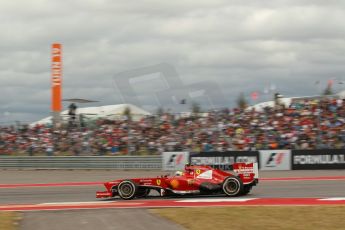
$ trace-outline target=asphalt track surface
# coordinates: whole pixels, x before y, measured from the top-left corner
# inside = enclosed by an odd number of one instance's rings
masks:
[[[95,192],[99,190],[103,192],[104,188],[100,183],[103,182],[121,178],[146,177],[153,177],[165,174],[164,172],[154,171],[130,171],[98,170],[90,171],[82,170],[2,170],[0,173],[0,204],[23,204],[42,203],[65,202],[85,202],[98,201],[95,197]],[[265,198],[294,197],[345,197],[345,180],[297,180],[296,178],[345,176],[345,170],[334,170],[330,171],[286,171],[264,172],[259,173],[262,179],[258,186],[254,187],[251,193],[248,197],[254,198],[267,197]],[[20,185],[50,184],[55,183],[61,186],[31,186],[25,187]],[[292,180],[266,180],[269,178],[292,178]],[[67,184],[74,182],[92,182],[79,185]],[[2,185],[10,185],[15,184],[20,186],[8,187],[2,187]]]
[[[39,204],[46,203],[57,203],[100,202],[95,197],[96,190],[105,190],[101,183],[102,182],[123,178],[144,177],[154,177],[165,174],[164,172],[154,171],[131,171],[109,170],[0,170],[0,206],[9,205]],[[182,229],[181,227],[167,222],[154,216],[142,209],[111,209],[105,208],[94,210],[82,210],[25,212],[21,227],[25,230],[36,229],[36,230],[49,228],[54,230],[54,226],[65,229],[94,229],[98,226],[104,229],[160,229],[163,224],[165,229],[167,225],[171,229]],[[322,170],[318,171],[286,171],[260,172],[261,181],[246,198],[252,199],[265,198],[330,198],[345,197],[345,170]],[[122,202],[118,199],[111,199],[110,202]],[[218,199],[212,197],[200,198],[203,199]],[[161,199],[157,197],[153,197],[152,200]]]

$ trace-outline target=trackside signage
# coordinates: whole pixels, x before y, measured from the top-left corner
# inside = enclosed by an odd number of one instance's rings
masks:
[[[269,171],[272,170],[291,170],[291,150],[261,150],[259,151],[260,159],[260,169]]]
[[[298,170],[301,169],[345,169],[345,150],[341,149],[327,149],[323,150],[292,150],[292,169]]]
[[[162,157],[162,169],[167,171],[174,170],[183,170],[185,166],[185,164],[187,164],[189,160],[189,152],[163,152]]]
[[[218,168],[224,170],[232,170],[232,164],[237,163],[241,163],[239,162],[246,163],[259,162],[258,153],[257,151],[232,151],[230,152],[208,152],[191,154],[190,157],[190,163],[193,165],[209,165],[215,168]]]

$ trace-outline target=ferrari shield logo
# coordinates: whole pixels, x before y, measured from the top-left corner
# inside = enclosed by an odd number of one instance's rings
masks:
[[[157,185],[160,185],[161,184],[161,180],[159,179],[157,179],[156,182]]]
[[[188,180],[187,181],[188,186],[189,185],[193,185],[195,180],[194,179],[190,179]]]

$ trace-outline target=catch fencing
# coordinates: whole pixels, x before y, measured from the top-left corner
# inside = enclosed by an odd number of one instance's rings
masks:
[[[7,156],[2,156],[0,159],[0,168],[5,169],[28,169],[32,168],[37,169],[162,169],[162,160],[161,156],[63,156],[30,156],[19,156],[15,157]]]

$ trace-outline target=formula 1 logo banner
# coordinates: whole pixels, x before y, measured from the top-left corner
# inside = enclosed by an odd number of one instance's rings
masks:
[[[321,150],[293,150],[292,153],[293,158],[292,165],[292,170],[317,169],[315,170],[322,169],[345,169],[345,149],[323,149]]]
[[[167,171],[174,170],[183,170],[185,166],[189,161],[189,152],[163,152],[162,156],[162,169]]]
[[[291,170],[291,150],[261,150],[259,151],[260,159],[260,169],[263,170],[269,171],[270,170]]]
[[[206,152],[191,154],[190,157],[190,163],[193,165],[208,165],[214,168],[225,170],[231,170],[233,169],[232,165],[235,163],[246,163],[259,162],[258,155],[258,151],[230,151],[228,152]]]

